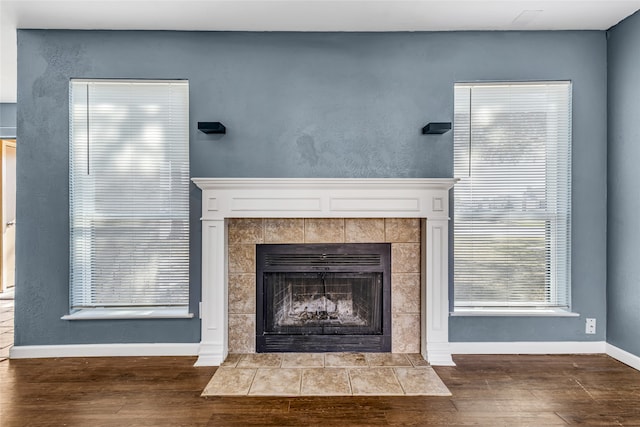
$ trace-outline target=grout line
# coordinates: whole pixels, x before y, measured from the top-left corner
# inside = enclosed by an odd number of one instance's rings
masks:
[[[405,389],[402,383],[398,377],[397,378],[396,369],[398,368],[392,368],[392,373],[394,377],[400,386],[402,390],[404,396],[405,395],[407,394]]]
[[[412,368],[416,368],[417,367],[414,363],[412,359],[407,356],[406,357],[410,364]]]
[[[255,380],[256,375],[257,377],[257,372],[258,368],[255,368],[254,371],[254,373],[251,380],[251,383],[247,391],[246,396],[249,396],[253,385]]]
[[[354,392],[351,380],[351,372],[350,368],[346,368],[348,381],[350,393],[353,397],[354,393]]]
[[[404,358],[409,364],[408,368],[409,367],[416,367],[413,364],[413,363],[407,355],[408,354],[401,353],[404,357]]]
[[[390,243],[387,238],[387,218],[383,218],[383,237],[384,243]]]
[[[240,362],[244,360],[246,356],[246,354],[241,354],[241,355],[236,362],[234,366],[234,368],[238,368],[240,364]]]

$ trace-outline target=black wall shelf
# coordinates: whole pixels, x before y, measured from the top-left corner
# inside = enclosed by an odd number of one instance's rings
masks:
[[[443,134],[451,130],[451,122],[431,122],[422,128],[422,134]]]
[[[199,130],[206,134],[226,134],[226,127],[220,122],[198,122],[198,130]]]

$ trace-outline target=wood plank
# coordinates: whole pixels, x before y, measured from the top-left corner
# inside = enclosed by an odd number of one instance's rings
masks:
[[[265,425],[283,426],[300,425],[348,425],[352,426],[399,425],[560,425],[579,424],[602,425],[640,425],[640,372],[603,355],[520,356],[516,355],[466,355],[454,357],[458,366],[434,368],[453,394],[449,397],[312,397],[287,398],[265,397],[203,398],[199,395],[217,368],[194,367],[195,357],[85,358],[12,360],[0,362],[0,426],[44,425],[95,426],[229,426]]]

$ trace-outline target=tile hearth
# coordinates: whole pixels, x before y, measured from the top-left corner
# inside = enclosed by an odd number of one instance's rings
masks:
[[[225,361],[217,370],[212,379],[203,391],[202,396],[359,396],[373,396],[378,395],[393,396],[412,395],[451,396],[450,392],[427,362],[418,354],[367,353],[254,353],[252,354],[230,354]]]

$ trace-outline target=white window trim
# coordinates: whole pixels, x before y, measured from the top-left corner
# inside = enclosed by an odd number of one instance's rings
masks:
[[[571,311],[572,301],[571,295],[572,287],[572,283],[570,279],[567,285],[567,307],[551,307],[537,306],[533,307],[523,306],[524,307],[511,306],[502,308],[493,306],[489,307],[475,306],[455,306],[455,297],[453,297],[452,310],[449,314],[453,317],[505,317],[509,316],[516,317],[579,317],[581,314]],[[500,81],[496,82],[488,82],[482,83],[478,82],[458,83],[461,84],[489,86],[493,84],[500,85],[513,85],[537,83],[544,83],[546,82],[524,81],[513,82],[505,81]],[[551,273],[554,277],[551,281],[552,292],[557,292],[558,280],[555,278],[556,272],[554,269]],[[551,235],[551,239],[555,241],[558,233],[554,231]],[[557,245],[552,243],[552,252],[556,251]],[[553,221],[551,225],[555,228],[558,225]],[[556,81],[547,81],[550,83],[556,83]],[[571,169],[571,163],[567,166]],[[570,275],[570,269],[567,273]],[[570,86],[572,82],[568,82]],[[563,81],[557,81],[559,83]]]
[[[70,306],[70,313],[60,317],[64,320],[88,320],[111,319],[176,319],[193,318],[194,314],[189,312],[191,304],[187,303],[186,305],[174,306],[134,306],[94,307],[78,308],[74,309]],[[146,80],[114,79],[71,79],[75,82],[92,84],[91,83],[107,84],[112,83],[120,85],[128,83],[166,83],[170,84],[175,83],[182,84],[188,80],[162,80],[150,79]],[[188,111],[187,113],[187,123],[188,121]]]
[[[475,307],[459,307],[454,309],[450,314],[453,317],[531,317],[579,317],[581,314],[560,308],[506,308],[502,309]]]
[[[193,318],[194,314],[188,312],[188,308],[184,307],[160,307],[134,308],[124,307],[122,308],[100,308],[82,309],[61,317],[62,320],[89,320],[112,319],[162,319]]]

